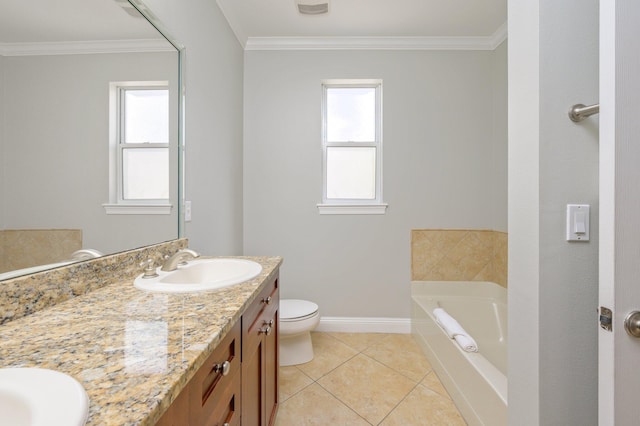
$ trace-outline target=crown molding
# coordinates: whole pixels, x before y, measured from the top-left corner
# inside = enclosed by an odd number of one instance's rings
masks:
[[[0,56],[28,56],[51,55],[90,54],[113,53],[131,53],[154,52],[164,52],[175,51],[174,47],[169,44],[166,40],[152,39],[140,39],[138,40],[118,40],[96,41],[58,42],[28,43],[0,43]]]
[[[220,0],[216,0],[216,4],[222,13],[227,23],[238,41],[244,50],[246,49],[246,45],[248,37],[242,29],[242,27],[239,21],[236,16],[232,14],[230,10],[226,9],[223,4]]]
[[[508,37],[508,23],[505,21],[494,33],[491,37],[492,41],[492,50],[494,50],[502,44]]]
[[[289,37],[264,37],[256,38],[252,37],[247,40],[245,50],[249,51],[256,50],[492,50],[492,44],[489,38],[485,37],[326,37],[303,37],[299,38]]]
[[[507,37],[507,25],[505,21],[491,36],[465,37],[248,37],[245,46],[245,50],[495,50]]]

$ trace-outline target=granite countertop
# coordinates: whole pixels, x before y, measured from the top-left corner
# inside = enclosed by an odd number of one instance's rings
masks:
[[[186,294],[151,293],[136,289],[131,280],[110,285],[0,326],[0,367],[40,367],[60,371],[77,379],[87,391],[90,401],[88,425],[153,425],[222,339],[263,287],[276,272],[283,259],[279,257],[244,257],[262,264],[262,272],[254,279],[216,291]]]

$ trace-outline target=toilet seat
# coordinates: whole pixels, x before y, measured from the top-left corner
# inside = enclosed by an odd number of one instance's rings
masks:
[[[280,302],[280,322],[294,322],[306,320],[318,315],[318,305],[310,301],[293,299],[282,299]]]
[[[310,301],[293,299],[280,299],[279,312],[279,362],[280,366],[287,366],[301,364],[311,361],[314,357],[311,333],[320,323],[320,317],[318,305]]]

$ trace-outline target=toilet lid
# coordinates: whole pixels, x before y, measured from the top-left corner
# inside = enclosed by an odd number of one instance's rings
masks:
[[[306,317],[315,314],[318,310],[318,305],[312,302],[304,300],[288,299],[280,299],[280,320],[291,320]]]

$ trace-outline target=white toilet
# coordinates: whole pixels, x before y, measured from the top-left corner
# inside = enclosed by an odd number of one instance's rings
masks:
[[[314,356],[312,342],[310,332],[316,328],[320,320],[318,305],[312,302],[304,300],[288,299],[280,299],[279,322],[279,331],[280,341],[279,362],[280,366],[287,366],[300,364],[308,362],[312,360]]]

